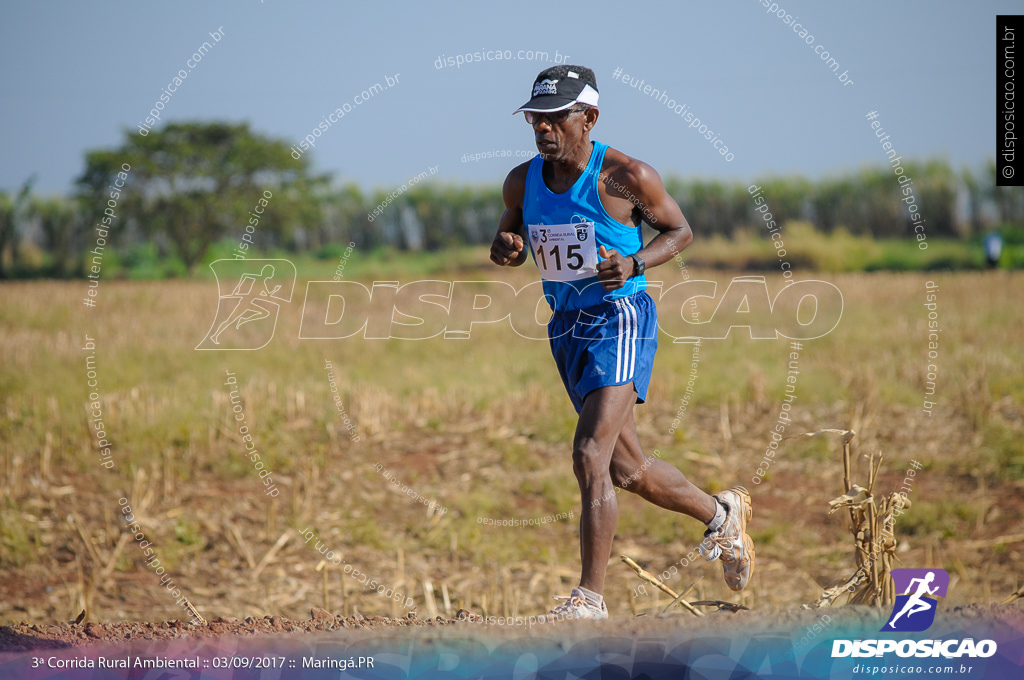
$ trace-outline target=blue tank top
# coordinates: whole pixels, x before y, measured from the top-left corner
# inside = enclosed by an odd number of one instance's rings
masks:
[[[528,168],[523,205],[523,225],[560,225],[583,221],[593,222],[596,240],[595,249],[602,245],[626,257],[639,251],[643,246],[640,226],[633,227],[614,220],[604,208],[599,195],[599,177],[607,145],[593,141],[593,150],[587,166],[575,183],[567,192],[559,194],[552,192],[543,181],[542,169],[544,161],[540,155],[534,157]],[[628,296],[647,288],[646,276],[629,278],[622,288],[606,292],[596,276],[572,282],[543,281],[543,290],[554,310],[558,312],[588,308],[606,301]]]

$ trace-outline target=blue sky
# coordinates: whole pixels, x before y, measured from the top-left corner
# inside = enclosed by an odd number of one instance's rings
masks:
[[[527,99],[534,76],[560,54],[597,72],[602,114],[592,136],[656,167],[662,174],[747,181],[773,174],[799,173],[813,178],[886,162],[864,115],[873,110],[903,158],[945,157],[955,164],[975,167],[994,154],[995,15],[1014,13],[1021,5],[1010,2],[779,2],[815,39],[811,46],[758,0],[719,2],[652,2],[631,6],[610,2],[513,2],[327,3],[248,0],[244,2],[115,3],[5,2],[0,9],[0,149],[0,188],[13,189],[35,172],[40,192],[66,192],[82,169],[84,151],[119,145],[124,129],[137,129],[179,68],[189,74],[161,111],[162,120],[246,120],[261,132],[297,143],[329,113],[348,103],[352,109],[323,133],[310,153],[315,168],[369,188],[395,186],[434,166],[441,182],[499,183],[518,159],[498,157],[463,163],[462,155],[498,150],[534,150],[530,129],[512,111]],[[701,119],[735,156],[729,162],[684,119],[652,97],[612,77],[616,68],[663,91]],[[435,68],[438,58],[493,50],[524,57]],[[223,36],[188,73],[187,59],[222,26]],[[397,83],[356,106],[353,97],[397,74]],[[853,84],[844,85],[813,50],[827,50]],[[526,60],[526,51],[547,51],[550,61]]]

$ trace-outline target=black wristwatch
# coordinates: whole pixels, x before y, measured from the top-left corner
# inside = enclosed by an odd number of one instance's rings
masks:
[[[646,267],[646,264],[644,260],[636,254],[633,254],[629,257],[632,258],[634,262],[633,272],[632,276],[634,277],[642,275],[645,271]]]

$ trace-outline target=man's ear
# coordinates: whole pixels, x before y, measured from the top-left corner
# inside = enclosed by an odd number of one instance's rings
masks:
[[[585,120],[584,130],[588,132],[595,126],[599,115],[599,110],[596,108],[590,108],[585,111],[586,122]]]

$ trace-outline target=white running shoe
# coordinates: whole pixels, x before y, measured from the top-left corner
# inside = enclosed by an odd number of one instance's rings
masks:
[[[608,619],[608,611],[603,601],[599,607],[591,603],[578,588],[574,588],[569,596],[556,596],[554,599],[567,600],[554,608],[543,617],[547,621],[551,622],[563,620],[603,620]]]
[[[752,540],[745,530],[752,513],[750,495],[744,487],[737,486],[713,496],[727,508],[727,516],[721,528],[715,532],[706,532],[701,547],[701,554],[711,561],[720,557],[723,564],[725,581],[730,589],[738,591],[745,587],[754,569],[755,553]],[[710,543],[711,547],[705,551],[702,546]]]

